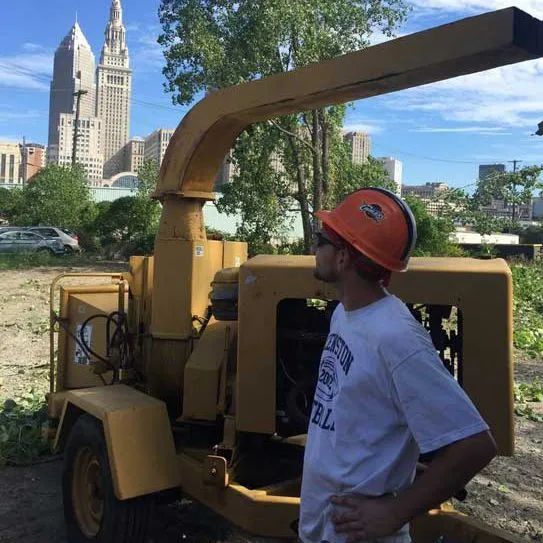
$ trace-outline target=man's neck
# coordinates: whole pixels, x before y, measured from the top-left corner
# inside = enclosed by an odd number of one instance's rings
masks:
[[[358,277],[354,277],[344,282],[339,286],[340,294],[340,299],[346,311],[352,311],[369,305],[385,297],[387,294],[383,287],[380,283],[370,282],[364,280]]]

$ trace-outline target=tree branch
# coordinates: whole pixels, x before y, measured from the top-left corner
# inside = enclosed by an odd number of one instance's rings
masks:
[[[277,123],[271,119],[267,121],[276,128],[287,135],[296,139],[309,148],[312,152],[316,152],[314,147],[308,142],[301,137],[294,133],[287,130],[282,127]]]

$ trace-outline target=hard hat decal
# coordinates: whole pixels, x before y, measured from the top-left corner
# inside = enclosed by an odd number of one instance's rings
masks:
[[[377,222],[381,222],[384,218],[384,213],[382,209],[379,205],[375,204],[363,204],[358,208],[370,218]]]

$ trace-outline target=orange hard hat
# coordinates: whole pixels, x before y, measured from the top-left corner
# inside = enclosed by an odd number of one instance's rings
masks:
[[[406,270],[410,255],[416,242],[416,223],[413,215],[408,205],[399,197],[386,189],[370,187],[358,190],[350,194],[332,211],[319,211],[315,214],[327,228],[331,230],[362,254],[386,270],[398,272]]]

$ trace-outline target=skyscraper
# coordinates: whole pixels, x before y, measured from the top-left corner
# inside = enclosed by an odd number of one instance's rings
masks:
[[[505,173],[505,164],[487,164],[485,165],[479,165],[479,180],[484,180],[496,174]]]
[[[388,175],[390,180],[394,182],[396,187],[395,192],[398,196],[401,196],[402,178],[403,165],[401,161],[390,157],[381,157],[377,159],[382,163]]]
[[[122,9],[120,0],[112,0],[110,11],[110,17],[105,30],[105,40],[96,74],[97,95],[96,106],[96,115],[102,119],[104,162],[104,177],[109,178],[123,170],[124,162],[124,153],[120,152],[129,140],[130,120],[130,108],[132,77],[132,72],[129,66],[129,56],[126,41],[126,32],[122,19]]]
[[[79,136],[77,140],[75,152],[77,162],[83,165],[88,179],[101,179],[103,171],[103,157],[100,128],[101,121],[95,117],[96,101],[95,76],[95,59],[90,46],[79,25],[77,20],[70,31],[60,44],[55,54],[53,80],[51,84],[49,120],[49,144],[47,150],[47,158],[49,162],[68,166],[72,163],[74,131],[77,103],[76,92],[85,91],[81,98],[79,110],[80,120],[78,124]]]
[[[371,143],[369,133],[353,131],[344,134],[344,140],[350,145],[351,159],[354,164],[361,164],[366,162],[370,153]]]
[[[130,140],[124,148],[125,155],[124,156],[124,170],[128,172],[138,173],[144,162],[145,156],[145,141],[141,138],[136,137]]]
[[[81,99],[80,112],[82,116],[95,116],[95,59],[90,46],[77,21],[72,28],[60,44],[55,53],[53,78],[50,88],[49,128],[48,142],[49,146],[59,145],[59,137],[58,128],[61,114],[66,113],[71,114],[75,113],[76,98],[73,94],[80,90],[88,91]]]
[[[76,150],[76,162],[82,166],[89,181],[101,180],[103,176],[102,131],[102,120],[94,116],[88,117],[81,116],[77,122],[78,132],[78,136]],[[74,128],[76,125],[75,115],[71,114],[61,114],[58,128],[59,140],[58,145],[51,146],[48,151],[48,157],[51,162],[66,166],[72,165],[72,147],[74,135]]]
[[[166,150],[175,131],[175,129],[171,129],[159,128],[145,138],[145,160],[153,160],[160,166],[164,157]]]

